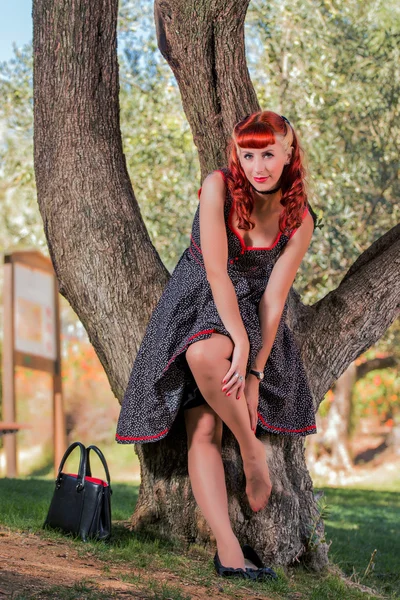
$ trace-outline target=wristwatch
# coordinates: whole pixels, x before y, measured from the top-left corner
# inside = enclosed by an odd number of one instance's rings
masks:
[[[264,372],[263,371],[259,371],[251,369],[250,368],[250,373],[254,375],[258,378],[259,381],[263,380],[264,376]]]

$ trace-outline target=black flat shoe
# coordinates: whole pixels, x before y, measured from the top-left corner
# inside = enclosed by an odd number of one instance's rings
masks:
[[[246,544],[242,546],[242,550],[245,560],[246,570],[249,574],[252,579],[276,579],[279,577],[277,575],[271,568],[264,566],[260,558],[253,548]]]
[[[216,551],[214,558],[214,564],[216,571],[219,576],[226,577],[237,577],[245,579],[252,579],[255,577],[252,574],[241,568],[232,568],[223,566],[220,561],[218,554]]]

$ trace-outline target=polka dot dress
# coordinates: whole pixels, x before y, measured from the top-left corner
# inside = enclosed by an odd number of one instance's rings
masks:
[[[199,205],[194,217],[189,247],[182,254],[152,314],[133,366],[124,396],[116,432],[116,442],[123,444],[156,442],[167,436],[180,410],[206,402],[198,390],[186,360],[185,352],[191,344],[210,337],[214,331],[231,337],[224,326],[215,305],[206,274],[200,243]],[[275,339],[264,372],[264,378],[259,385],[258,421],[256,435],[267,432],[282,435],[305,436],[316,432],[315,417],[312,398],[298,348],[292,332],[286,323],[287,305],[286,302]],[[277,258],[295,230],[286,236],[280,232],[271,247],[247,247],[239,232],[232,227],[233,199],[227,191],[224,211],[228,242],[228,259],[227,270],[235,288],[239,309],[251,344],[246,374],[262,346],[262,337],[258,313],[258,306]],[[314,222],[315,215],[309,206]],[[222,170],[224,177],[228,171]]]

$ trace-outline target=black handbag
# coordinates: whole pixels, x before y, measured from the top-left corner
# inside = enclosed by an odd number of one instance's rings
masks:
[[[86,448],[81,442],[74,442],[67,449],[60,463],[57,477],[55,481],[55,488],[48,513],[43,526],[60,529],[66,533],[70,533],[76,536],[80,536],[83,541],[90,539],[107,540],[111,534],[111,490],[109,470],[103,454],[97,446],[91,445]],[[77,446],[80,450],[80,461],[78,474],[64,473],[62,471],[67,458]],[[90,453],[91,449],[97,454],[103,465],[106,476],[106,481],[92,477],[90,463]]]

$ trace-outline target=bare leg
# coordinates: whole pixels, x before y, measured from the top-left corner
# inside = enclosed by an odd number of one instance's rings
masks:
[[[199,341],[191,345],[186,352],[186,358],[201,393],[209,405],[229,428],[239,443],[246,480],[246,491],[251,508],[255,511],[260,510],[266,506],[271,492],[271,488],[264,446],[255,436],[251,429],[250,420],[246,399],[243,393],[238,401],[234,395],[228,398],[222,390],[221,380],[230,367],[229,357],[232,353],[234,343],[226,336],[214,333],[211,338]]]
[[[222,564],[234,568],[244,568],[244,557],[238,540],[233,532],[229,517],[225,476],[221,453],[222,421],[209,406],[207,404],[184,411],[188,443],[188,467],[192,490],[197,503],[203,515],[211,528],[216,539],[218,554]]]

